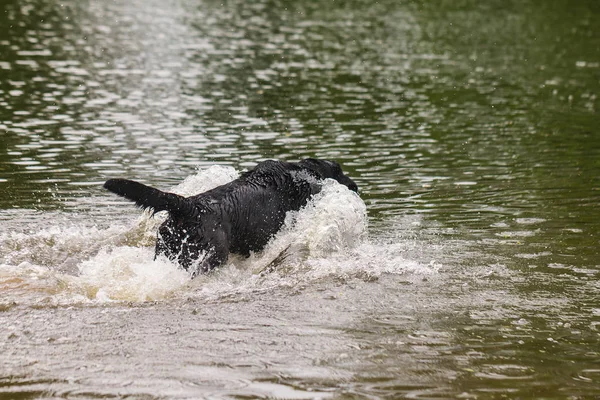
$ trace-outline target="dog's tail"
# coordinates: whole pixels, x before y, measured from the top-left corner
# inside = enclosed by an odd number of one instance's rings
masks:
[[[150,209],[155,213],[161,211],[166,211],[176,215],[188,215],[193,213],[194,209],[193,205],[185,197],[172,193],[164,192],[137,182],[125,179],[109,179],[104,183],[104,188],[112,192],[129,200],[134,201],[136,205],[144,209]]]

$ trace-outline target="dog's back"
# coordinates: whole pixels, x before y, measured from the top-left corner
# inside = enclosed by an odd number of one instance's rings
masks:
[[[230,238],[230,252],[247,255],[252,251],[260,251],[283,225],[287,212],[301,209],[306,204],[311,196],[320,190],[318,183],[319,175],[307,171],[297,164],[278,161],[266,161],[257,165],[257,167],[245,173],[239,178],[226,185],[221,186],[193,197],[198,201],[214,203],[213,212],[222,212],[224,225],[231,229]]]

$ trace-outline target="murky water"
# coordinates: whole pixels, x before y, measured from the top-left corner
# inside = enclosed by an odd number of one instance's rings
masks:
[[[590,399],[600,397],[600,50],[600,8],[595,0],[419,2],[239,1],[77,1],[5,0],[0,6],[0,329],[0,397],[7,398],[444,398]],[[264,251],[247,259],[233,257],[219,272],[193,280],[165,259],[153,260],[153,240],[160,216],[154,219],[102,190],[101,183],[109,177],[125,177],[188,195],[234,179],[240,171],[268,158],[295,160],[309,156],[336,159],[359,185],[361,198],[333,182],[305,209],[294,215]]]

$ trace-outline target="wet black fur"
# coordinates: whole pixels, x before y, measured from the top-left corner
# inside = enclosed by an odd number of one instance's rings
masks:
[[[299,162],[265,161],[257,164],[255,168],[243,174],[236,180],[195,196],[185,197],[155,189],[137,182],[124,179],[110,179],[103,185],[106,189],[135,202],[138,206],[155,212],[168,211],[168,219],[159,227],[155,255],[165,254],[169,259],[177,262],[187,270],[191,270],[193,276],[200,272],[207,272],[223,264],[227,259],[230,252],[248,256],[252,251],[262,250],[267,243],[282,227],[287,212],[301,209],[312,196],[321,190],[321,180],[328,178],[334,179],[356,192],[358,185],[343,173],[337,162],[309,158]]]

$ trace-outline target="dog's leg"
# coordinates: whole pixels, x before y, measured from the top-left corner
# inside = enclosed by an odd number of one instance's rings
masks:
[[[206,257],[199,262],[191,265],[189,269],[190,274],[192,279],[198,275],[204,273],[208,273],[220,266],[226,263],[228,258],[229,252],[227,246],[219,246],[218,248],[214,248],[210,250]]]
[[[214,269],[226,263],[229,255],[229,240],[224,230],[218,227],[211,231],[210,241],[208,243],[204,242],[190,243],[184,244],[182,252],[179,259],[180,264],[190,272],[192,278],[202,273],[208,273]],[[201,252],[206,251],[208,249],[203,258]]]

